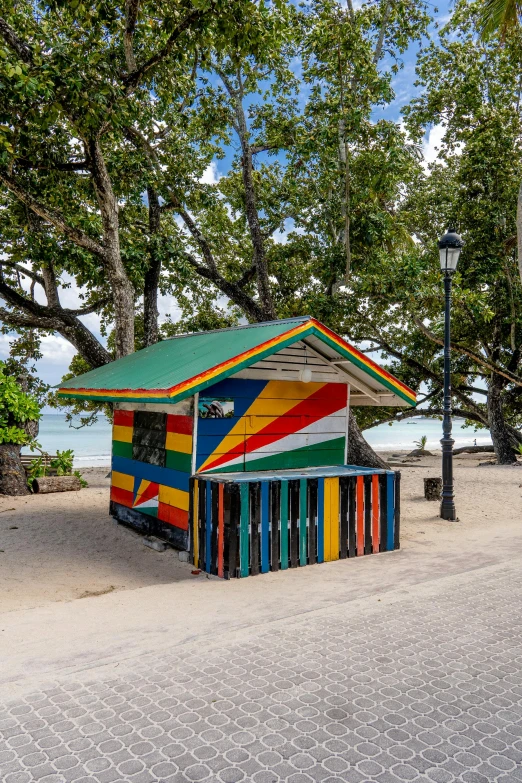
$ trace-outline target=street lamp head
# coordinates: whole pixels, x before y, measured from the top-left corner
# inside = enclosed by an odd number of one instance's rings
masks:
[[[457,234],[453,228],[449,228],[445,235],[438,242],[439,249],[441,270],[446,273],[453,273],[456,269],[462,248],[465,244],[461,237]]]

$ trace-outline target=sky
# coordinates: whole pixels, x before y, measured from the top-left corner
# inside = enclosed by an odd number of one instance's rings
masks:
[[[75,353],[73,346],[59,335],[43,336],[41,349],[44,356],[36,364],[38,374],[41,379],[52,386],[57,385],[66,372]],[[395,100],[376,115],[400,122],[402,108],[415,96],[415,62],[419,46],[415,44],[403,56],[404,67],[394,79]],[[426,164],[434,161],[437,157],[437,152],[444,130],[439,126],[435,126],[427,132],[423,145],[423,153]],[[225,173],[236,151],[231,146],[223,160],[212,163],[204,174],[203,181],[210,183],[217,182],[221,174]],[[79,297],[80,292],[71,277],[71,288],[61,289],[60,295],[63,306],[73,308],[80,307],[82,303]],[[178,320],[180,312],[174,298],[161,296],[158,303],[161,321],[168,313],[174,322]],[[436,7],[429,3],[432,14],[439,24],[444,24],[449,18],[449,0],[445,0]],[[99,318],[95,313],[82,317],[82,321],[104,345],[105,339],[100,332]],[[0,360],[8,355],[10,339],[9,335],[0,335]],[[40,301],[45,305],[45,298],[42,292]],[[434,25],[431,34],[437,36]]]

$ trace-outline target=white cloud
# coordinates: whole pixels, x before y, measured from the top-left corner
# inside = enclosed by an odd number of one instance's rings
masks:
[[[217,184],[221,176],[218,170],[217,163],[216,161],[212,161],[207,168],[203,174],[200,180],[201,184]]]
[[[423,141],[422,150],[425,164],[428,165],[437,161],[446,129],[441,123],[432,127]]]

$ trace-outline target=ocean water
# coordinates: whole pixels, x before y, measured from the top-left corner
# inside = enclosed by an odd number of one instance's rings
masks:
[[[40,422],[40,431],[38,440],[44,450],[51,454],[55,454],[57,450],[73,449],[75,454],[75,466],[79,468],[89,466],[106,466],[110,464],[111,448],[111,426],[109,421],[102,416],[94,425],[77,430],[68,426],[61,414],[44,414]],[[365,431],[365,438],[374,449],[384,451],[414,449],[416,441],[423,435],[428,436],[427,448],[436,449],[440,448],[440,439],[442,435],[442,421],[418,417],[389,425],[385,424]],[[453,435],[456,447],[468,445],[473,445],[475,438],[478,445],[491,444],[491,439],[488,430],[474,431],[473,427],[463,428],[463,419],[453,419]],[[22,453],[31,453],[25,447]]]
[[[89,466],[106,466],[110,464],[111,454],[111,423],[102,415],[94,425],[77,429],[70,427],[62,414],[44,414],[40,421],[40,429],[37,440],[43,449],[50,454],[54,455],[59,450],[73,449],[75,458],[74,465],[78,468]],[[22,453],[31,454],[29,448],[23,448]],[[36,457],[39,452],[33,452]]]

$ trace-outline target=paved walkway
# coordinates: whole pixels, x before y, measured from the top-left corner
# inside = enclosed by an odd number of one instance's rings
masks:
[[[0,778],[7,783],[111,782],[154,783],[185,783],[189,781],[293,783],[348,781],[352,783],[418,781],[481,783],[522,782],[522,561],[519,556],[412,588],[409,595],[398,589],[360,600],[346,601],[228,634],[226,627],[217,628],[215,642],[178,645],[108,665],[54,675],[53,682],[7,701],[0,708]]]

